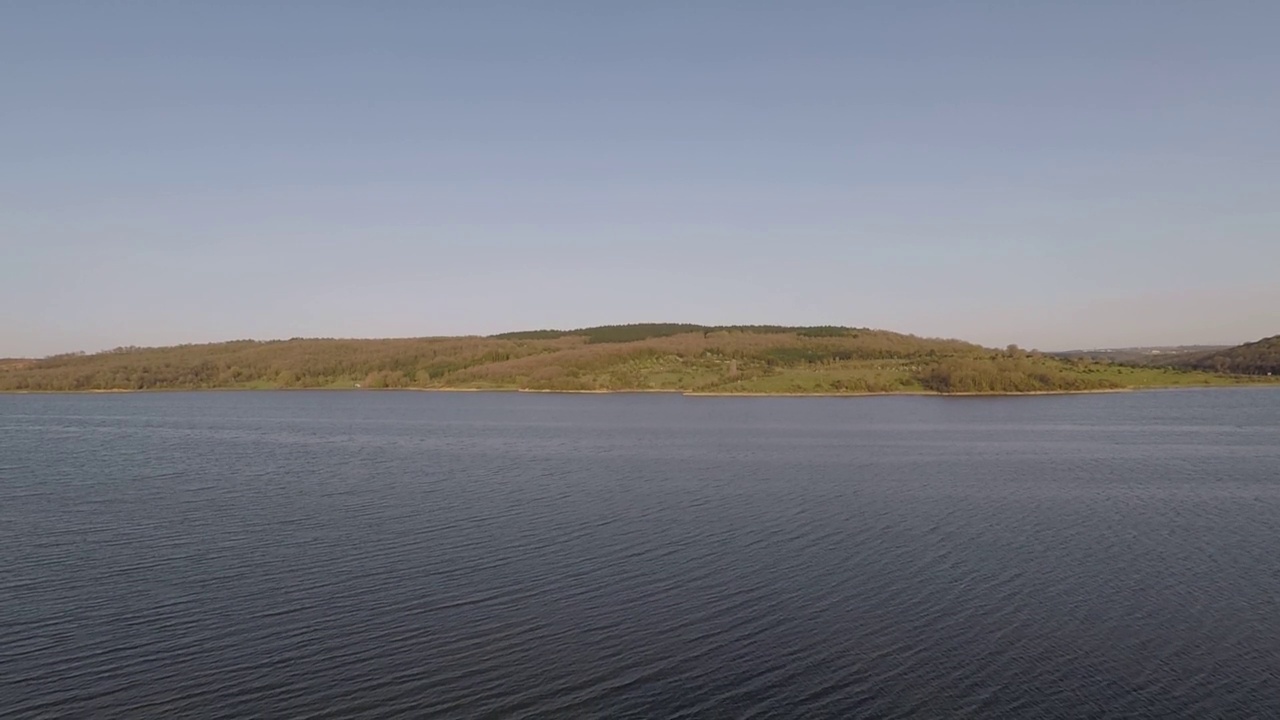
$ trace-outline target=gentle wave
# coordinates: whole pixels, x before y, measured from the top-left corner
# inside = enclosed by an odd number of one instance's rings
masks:
[[[1138,717],[1280,717],[1280,394],[1263,390],[974,401],[882,397],[860,401],[323,393],[179,394],[100,397],[21,396],[0,402],[0,705],[5,717],[423,717]]]

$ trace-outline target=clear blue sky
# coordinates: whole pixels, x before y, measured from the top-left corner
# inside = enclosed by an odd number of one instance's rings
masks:
[[[0,357],[250,337],[432,335],[629,322],[845,324],[1048,349],[1139,344],[1234,343],[1280,332],[1280,2],[508,2],[5,2],[0,16]]]

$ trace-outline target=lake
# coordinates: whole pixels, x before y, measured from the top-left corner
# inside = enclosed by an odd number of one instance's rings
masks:
[[[661,395],[369,392],[227,392],[100,395],[0,395],[0,716],[13,717],[974,717],[1280,717],[1280,389],[1257,388],[1037,397],[697,398]]]

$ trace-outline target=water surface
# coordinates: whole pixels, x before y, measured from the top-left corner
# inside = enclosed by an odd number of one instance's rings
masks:
[[[1280,717],[1280,390],[1222,390],[1025,398],[687,398],[679,396],[314,392],[0,396],[0,713],[6,717],[555,717]]]

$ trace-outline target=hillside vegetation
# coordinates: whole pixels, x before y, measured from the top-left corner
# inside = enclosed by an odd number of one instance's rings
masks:
[[[1223,373],[1242,375],[1265,375],[1280,376],[1280,335],[1226,349],[1179,358],[1172,364],[1178,367]]]
[[[563,391],[654,390],[727,393],[859,393],[904,392],[971,393],[1076,391],[1148,386],[1229,382],[1225,378],[1189,370],[1124,367],[1078,359],[1066,360],[1017,350],[995,351],[957,340],[930,339],[864,328],[749,326],[719,327],[679,324],[605,326],[571,331],[545,330],[479,337],[362,340],[344,339],[297,339],[282,341],[243,341],[155,348],[123,348],[95,354],[74,354],[0,364],[0,391],[57,391],[252,388],[335,388],[514,389]]]

